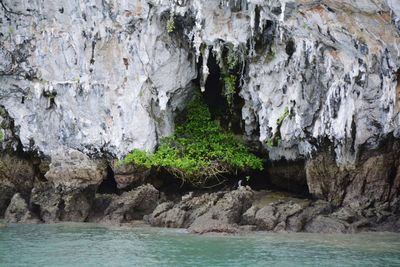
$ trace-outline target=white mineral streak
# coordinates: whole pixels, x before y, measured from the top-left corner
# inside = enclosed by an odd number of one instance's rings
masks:
[[[0,72],[0,102],[15,121],[22,144],[26,150],[35,148],[48,155],[60,147],[66,147],[86,152],[107,152],[120,157],[134,148],[152,150],[160,137],[173,132],[173,111],[182,107],[191,89],[191,83],[200,72],[201,89],[205,90],[205,84],[209,70],[205,63],[196,70],[196,58],[214,56],[220,62],[224,44],[231,44],[235,47],[248,47],[243,83],[240,94],[244,101],[242,115],[247,136],[265,142],[280,132],[281,141],[277,147],[268,148],[271,159],[309,157],[322,141],[327,139],[334,143],[338,164],[352,165],[361,145],[373,149],[385,135],[400,136],[399,102],[400,88],[397,84],[400,66],[399,53],[400,40],[398,31],[400,7],[399,0],[324,0],[320,1],[308,0],[130,0],[52,1],[4,0],[4,4],[12,13],[0,8],[1,23]],[[188,21],[181,33],[167,34],[165,21],[172,12],[177,22]],[[276,122],[284,113],[286,108],[291,112],[279,127]],[[180,44],[185,38],[192,43],[186,46]]]

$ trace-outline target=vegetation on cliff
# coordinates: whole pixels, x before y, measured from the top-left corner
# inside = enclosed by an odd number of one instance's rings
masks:
[[[200,95],[196,95],[188,105],[185,111],[177,119],[177,124],[175,134],[171,136],[161,139],[160,145],[154,154],[138,150],[134,150],[125,157],[123,161],[126,164],[133,164],[147,167],[148,168],[164,168],[172,174],[186,182],[199,187],[217,184],[224,180],[224,175],[234,173],[240,170],[244,171],[249,170],[263,170],[263,164],[262,160],[250,152],[243,142],[233,134],[226,131],[221,127],[217,121],[213,121],[209,110],[207,106],[203,101]]]

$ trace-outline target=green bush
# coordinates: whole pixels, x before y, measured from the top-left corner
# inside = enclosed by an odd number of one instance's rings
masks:
[[[219,183],[224,180],[224,175],[234,173],[239,170],[263,170],[263,164],[262,160],[250,152],[242,141],[232,134],[222,129],[218,122],[212,120],[211,115],[207,106],[202,100],[200,95],[196,95],[188,105],[177,124],[176,130],[174,135],[162,139],[158,148],[155,153],[148,153],[138,150],[134,150],[125,157],[123,161],[126,164],[133,164],[147,167],[148,168],[164,168],[177,177],[190,184],[201,187]]]
[[[175,23],[174,16],[171,16],[170,19],[168,19],[166,26],[167,31],[168,33],[172,33],[175,29]]]
[[[229,74],[224,76],[223,75],[224,89],[224,96],[227,102],[230,109],[233,107],[234,95],[235,97],[236,89],[236,84],[237,78],[235,75]]]

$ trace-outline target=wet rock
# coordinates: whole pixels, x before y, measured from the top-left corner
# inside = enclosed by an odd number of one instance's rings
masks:
[[[244,213],[243,213],[242,217],[241,224],[248,225],[255,225],[256,223],[255,217],[257,212],[259,209],[258,207],[253,205]]]
[[[153,226],[158,226],[174,228],[181,228],[184,226],[187,213],[188,212],[178,207],[174,207],[174,202],[164,202],[157,206],[153,213],[148,216],[144,218],[145,221]]]
[[[104,215],[106,210],[110,205],[113,200],[118,196],[114,194],[96,194],[92,204],[88,219],[86,219],[90,222],[100,222]]]
[[[319,201],[305,203],[302,210],[293,216],[287,218],[286,226],[285,230],[293,232],[299,232],[303,231],[306,224],[316,217],[321,214],[330,214],[332,211],[331,205],[329,202],[318,200]]]
[[[112,223],[116,223],[116,224],[130,221],[135,220],[142,220],[144,216],[149,214],[153,212],[156,207],[158,203],[159,197],[159,191],[149,184],[146,184],[128,192],[124,192],[121,196],[114,197],[109,205],[104,212],[104,216],[101,222]]]
[[[265,207],[264,207],[257,211],[256,215],[255,216],[255,222],[259,229],[261,230],[265,230],[269,231],[273,230],[276,225],[278,222],[278,218],[279,217],[275,216],[276,212],[276,207],[272,206],[273,205],[269,205]]]
[[[236,233],[240,231],[239,227],[237,224],[233,224],[228,222],[224,220],[218,219],[220,218],[215,219],[212,214],[208,213],[208,214],[203,215],[194,221],[192,225],[188,228],[189,231],[193,233],[202,234],[213,232],[218,233]]]
[[[40,183],[33,188],[30,202],[40,210],[40,217],[44,222],[49,223],[61,221],[67,221],[82,222],[86,221],[89,215],[95,195],[96,188],[92,186],[90,187],[65,191],[59,188],[54,188],[50,183]]]
[[[107,176],[106,165],[103,161],[93,160],[86,155],[78,151],[69,149],[63,151],[59,150],[52,159],[48,170],[45,175],[47,181],[37,182],[32,190],[30,202],[39,210],[41,219],[46,223],[62,221],[66,221],[83,222],[87,220],[94,200],[97,187]]]
[[[240,189],[228,192],[208,193],[204,193],[196,196],[192,193],[185,195],[178,203],[170,202],[165,202],[160,204],[150,215],[145,218],[146,222],[154,226],[175,227],[179,227],[187,228],[192,232],[196,233],[217,232],[235,232],[239,231],[238,225],[242,219],[242,215],[251,205],[253,197],[253,190],[242,186]]]
[[[229,233],[238,231],[238,225],[241,220],[242,214],[251,207],[252,202],[254,195],[253,191],[249,188],[245,187],[241,187],[238,189],[227,193],[220,199],[205,213],[195,219],[188,229],[192,232],[196,233],[217,232],[227,232]]]
[[[395,140],[394,143],[390,142],[385,146],[374,151],[365,152],[365,153],[353,168],[345,168],[338,166],[331,154],[327,153],[322,153],[308,161],[306,166],[307,172],[307,179],[310,192],[315,196],[329,201],[338,206],[342,205],[361,205],[359,209],[365,209],[362,206],[367,206],[374,202],[384,203],[389,202],[400,194],[400,172],[396,172],[400,165],[398,160],[400,153],[399,143]]]
[[[171,201],[162,203],[155,209],[153,213],[149,215],[146,219],[148,223],[154,226],[170,227],[185,228],[189,227],[193,222],[197,218],[205,213],[222,197],[223,193],[206,193],[196,196],[192,193],[187,193],[189,194],[184,195],[178,203],[171,202]]]
[[[315,218],[305,226],[305,230],[306,232],[317,233],[346,233],[348,228],[348,224],[337,219],[336,219],[329,217],[320,215]]]
[[[35,206],[39,207],[40,213],[40,217],[44,222],[49,223],[56,222],[60,221],[60,215],[61,201],[61,197],[58,191],[52,187],[49,183],[38,183],[32,190],[30,202]]]
[[[39,223],[40,221],[35,214],[34,214],[29,210],[28,205],[26,202],[19,193],[18,193],[13,196],[9,205],[5,213],[5,221],[9,223]]]

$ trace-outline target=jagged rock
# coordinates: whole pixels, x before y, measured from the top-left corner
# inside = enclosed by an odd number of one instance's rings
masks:
[[[195,233],[218,232],[235,232],[239,231],[238,225],[241,221],[242,215],[251,205],[253,194],[252,190],[246,187],[242,187],[237,190],[228,192],[210,193],[205,193],[195,197],[192,192],[186,195],[177,203],[171,201],[162,203],[148,216],[146,216],[145,221],[154,226],[186,228]]]
[[[193,233],[202,234],[213,232],[220,233],[236,233],[240,231],[239,225],[230,223],[224,220],[216,219],[212,217],[212,214],[208,213],[204,215],[195,220],[191,226],[189,227],[189,231]]]
[[[31,204],[37,206],[40,211],[40,216],[43,221],[47,223],[62,221],[68,221],[83,222],[87,220],[95,197],[95,187],[91,186],[84,188],[66,191],[55,188],[49,183],[42,183],[36,185],[31,194]]]
[[[222,197],[223,193],[205,193],[198,196],[194,196],[192,192],[182,197],[181,201],[175,204],[171,201],[162,203],[155,209],[153,213],[146,217],[146,221],[150,224],[154,226],[186,228],[192,224],[194,220],[205,213]]]
[[[0,217],[3,215],[11,199],[17,192],[28,195],[31,190],[32,189],[35,177],[35,173],[33,164],[29,160],[21,158],[11,155],[1,155],[0,158]]]
[[[337,166],[334,159],[330,153],[322,153],[308,161],[306,167],[308,184],[310,192],[315,196],[329,201],[338,206],[342,205],[358,205],[367,206],[375,202],[383,203],[389,202],[400,194],[400,172],[397,171],[400,165],[399,159],[400,155],[400,145],[397,141],[387,143],[387,145],[372,152],[366,152],[353,168],[348,169]],[[365,209],[361,207],[358,209]]]
[[[238,224],[240,223],[242,215],[246,210],[250,208],[254,195],[253,191],[246,187],[241,187],[238,189],[227,193],[220,199],[205,213],[195,219],[188,229],[192,232],[196,233],[217,232],[238,232]]]
[[[182,228],[186,228],[190,226],[196,218],[202,215],[208,211],[216,202],[221,196],[221,194],[215,193],[210,194],[206,193],[199,196],[193,196],[193,193],[189,193],[183,196],[180,202],[176,204],[170,201],[162,203],[155,209],[153,213],[149,215],[146,219],[148,223],[154,226],[173,227]]]
[[[133,188],[140,185],[144,183],[146,178],[150,174],[150,170],[142,167],[138,167],[133,165],[119,164],[114,164],[114,169],[113,167],[114,174],[114,178],[117,184],[118,189]]]
[[[256,215],[255,216],[255,220],[256,224],[260,230],[265,230],[269,231],[273,230],[277,223],[278,223],[278,219],[275,215],[276,211],[276,207],[272,206],[273,205],[269,205],[265,207],[264,207],[257,211]]]
[[[306,232],[317,233],[346,233],[349,225],[348,224],[337,219],[331,218],[332,217],[322,216],[320,215],[315,218],[309,223],[305,226],[305,230]]]
[[[36,183],[31,193],[31,204],[37,206],[40,211],[40,217],[45,222],[70,221],[83,222],[87,220],[94,200],[97,187],[107,176],[105,163],[97,160],[91,160],[87,155],[75,150],[71,149],[60,151],[52,159],[49,169],[45,175],[47,182]]]
[[[46,179],[53,184],[54,187],[66,192],[70,190],[85,188],[95,185],[99,185],[106,178],[107,174],[106,170],[107,166],[103,161],[93,160],[83,153],[72,149],[64,149],[58,151],[56,155],[52,157],[52,160],[48,171],[45,175]]]
[[[124,192],[121,196],[113,198],[111,202],[104,212],[104,216],[101,222],[116,223],[120,223],[127,222],[133,220],[139,220],[143,219],[144,215],[147,215],[153,212],[157,205],[159,197],[159,191],[149,184],[138,187],[135,189],[128,192]]]
[[[26,202],[25,199],[23,199],[19,193],[16,193],[12,198],[10,203],[5,213],[5,221],[9,223],[39,223],[40,221],[35,214],[34,214],[30,211]]]
[[[310,203],[310,205],[302,210],[302,212],[301,212],[295,216],[289,217],[287,223],[286,230],[296,232],[304,231],[304,228],[308,222],[310,222],[312,219],[321,214],[330,214],[332,211],[332,206],[329,202],[320,200],[318,200],[318,201]]]
[[[241,223],[245,225],[255,225],[256,223],[255,218],[256,214],[259,209],[259,207],[252,205],[244,214],[243,212]]]
[[[100,222],[104,215],[106,210],[110,205],[113,200],[119,196],[112,194],[96,194],[89,214],[88,221],[91,222]]]
[[[50,184],[46,183],[39,183],[32,189],[30,202],[35,206],[39,207],[40,211],[40,217],[44,222],[49,223],[54,222],[58,222],[60,219],[61,198],[59,194]]]

